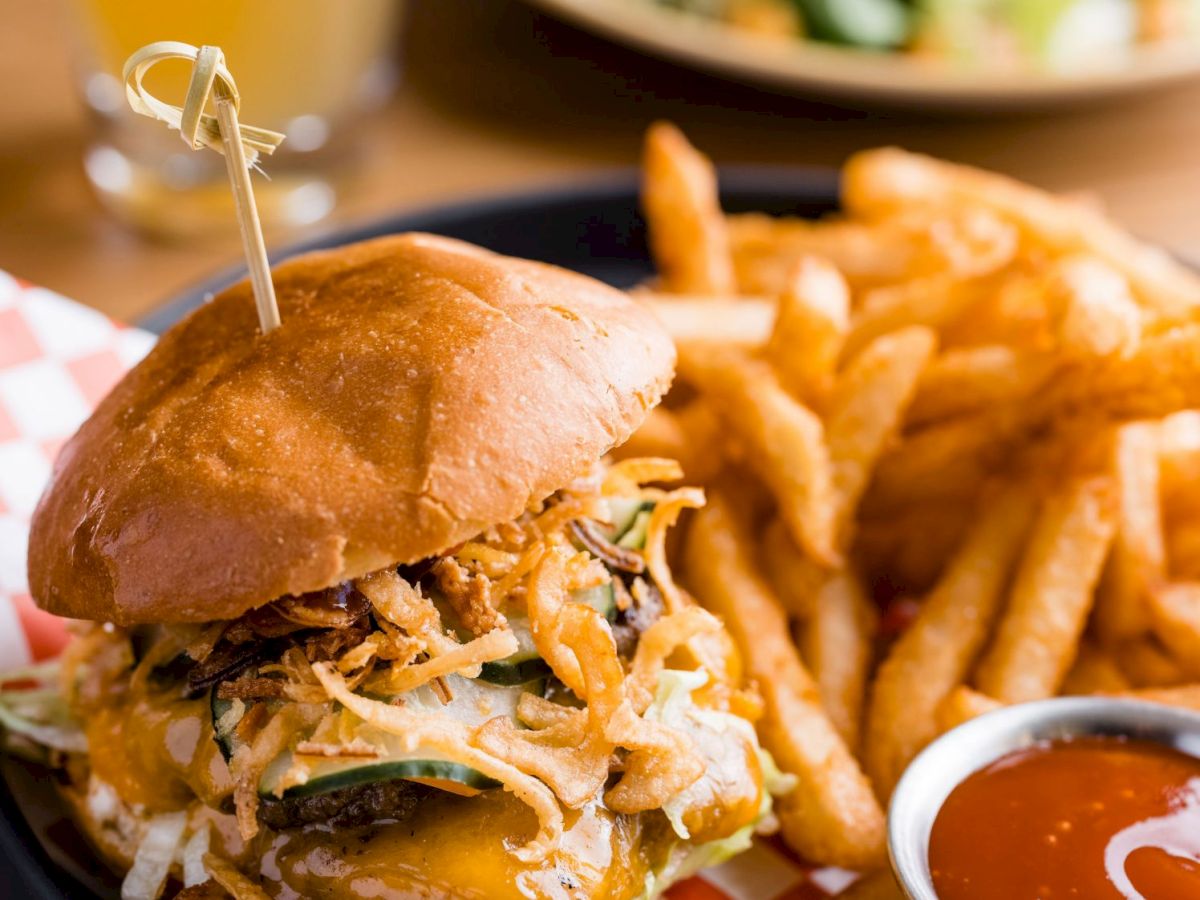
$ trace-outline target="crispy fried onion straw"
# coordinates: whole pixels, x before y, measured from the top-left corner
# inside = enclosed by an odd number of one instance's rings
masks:
[[[323,712],[320,705],[293,703],[283,706],[255,736],[253,740],[237,749],[230,760],[230,773],[235,782],[234,801],[239,832],[244,840],[251,840],[258,832],[259,828],[256,816],[259,803],[258,788],[261,777],[270,763],[287,748],[295,734],[316,724]]]
[[[511,629],[494,629],[486,634],[447,651],[422,663],[389,669],[372,678],[368,683],[369,688],[376,693],[399,694],[412,690],[436,678],[453,673],[466,674],[473,671],[477,673],[481,663],[498,660],[517,652],[519,644]]]
[[[715,633],[721,629],[721,622],[709,612],[697,606],[687,606],[658,620],[643,633],[639,641],[626,683],[626,690],[635,711],[641,715],[652,702],[657,685],[658,677],[671,653],[697,635]]]
[[[216,883],[237,900],[269,900],[269,895],[259,886],[230,863],[210,852],[203,856],[203,867]]]
[[[621,780],[604,796],[611,809],[628,814],[656,808],[703,776],[705,766],[688,735],[638,716],[634,702],[644,710],[653,694],[639,687],[633,702],[627,694],[629,688],[610,629],[597,611],[580,602],[560,602],[553,621],[562,657],[569,656],[583,681],[577,695],[587,703],[585,710],[563,708],[531,696],[521,700],[517,713],[531,728],[523,731],[504,719],[493,719],[477,730],[476,744],[546,782],[566,806],[577,808],[596,796],[607,778],[611,755],[618,746],[630,750]],[[642,658],[634,663],[639,680],[654,684],[669,652],[692,636],[717,626],[716,620],[705,612],[691,609],[659,621]],[[552,569],[558,552],[546,557]],[[531,591],[531,605],[537,592]]]
[[[539,653],[559,679],[577,696],[586,697],[586,687],[576,654],[564,644],[561,633],[563,621],[560,615],[569,601],[567,562],[571,550],[559,545],[546,552],[531,573],[527,597],[527,607],[532,638]]]
[[[368,598],[377,614],[418,641],[423,651],[432,658],[455,649],[459,643],[443,630],[441,615],[430,598],[423,595],[419,589],[404,579],[393,569],[386,569],[368,575],[355,581],[355,587]],[[477,669],[466,677],[477,677]]]
[[[564,804],[577,809],[598,794],[608,776],[610,757],[617,744],[606,733],[606,726],[622,699],[621,687],[624,676],[612,637],[598,612],[583,604],[569,603],[558,613],[556,624],[564,653],[571,655],[581,673],[583,685],[578,695],[587,702],[586,710],[562,709],[567,714],[550,721],[541,730],[520,730],[507,718],[495,718],[484,724],[475,735],[476,743],[485,750],[538,777],[550,787]],[[588,649],[597,647],[599,652],[589,653]]]
[[[644,554],[647,568],[663,596],[668,612],[674,612],[684,608],[685,602],[674,580],[666,559],[665,540],[667,530],[674,525],[684,508],[701,508],[705,502],[705,496],[702,490],[695,488],[683,488],[668,493],[655,505],[647,526]]]
[[[315,663],[312,669],[330,696],[356,715],[380,729],[403,739],[406,751],[427,749],[454,761],[467,765],[496,780],[534,810],[538,817],[540,830],[530,842],[514,851],[514,855],[523,862],[539,862],[559,844],[563,828],[563,814],[553,794],[542,782],[506,762],[470,745],[470,727],[443,716],[418,712],[367,698],[353,693],[344,679],[330,663]]]
[[[683,478],[684,472],[679,462],[672,459],[653,457],[636,457],[618,461],[610,465],[605,471],[601,491],[608,496],[636,495],[641,492],[643,484],[676,482]]]
[[[538,542],[529,547],[522,555],[514,567],[492,586],[492,594],[493,602],[498,605],[504,601],[512,592],[515,587],[535,568],[542,558],[546,550],[546,545],[542,542]]]

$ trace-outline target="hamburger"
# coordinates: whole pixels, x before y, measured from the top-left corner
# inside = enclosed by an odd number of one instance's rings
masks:
[[[605,458],[634,431],[671,383],[674,347],[651,315],[621,293],[573,273],[428,235],[410,233],[298,257],[273,272],[283,326],[259,334],[249,285],[231,287],[182,321],[124,378],[62,450],[32,523],[28,577],[40,607],[81,622],[53,675],[62,689],[34,691],[5,714],[10,745],[43,747],[63,771],[63,790],[79,826],[124,876],[123,897],[552,897],[653,897],[675,879],[741,849],[769,813],[773,768],[755,739],[756,697],[742,686],[740,661],[721,625],[672,581],[665,535],[683,510],[704,503],[671,460]]]

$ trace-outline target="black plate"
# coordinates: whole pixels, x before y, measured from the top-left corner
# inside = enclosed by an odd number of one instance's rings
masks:
[[[653,274],[645,239],[645,228],[637,203],[638,175],[630,170],[551,189],[499,196],[406,213],[340,229],[271,254],[273,264],[304,251],[326,248],[397,232],[425,231],[465,240],[505,254],[544,261],[588,274],[618,287],[628,288]],[[723,207],[730,212],[761,211],[776,215],[820,216],[837,208],[838,178],[831,170],[776,167],[730,167],[719,170]],[[206,298],[246,276],[245,269],[241,265],[222,272],[165,304],[138,323],[159,334]]]
[[[580,271],[619,287],[630,287],[652,274],[637,198],[637,172],[625,171],[570,186],[472,201],[401,214],[333,232],[272,254],[273,262],[303,252],[402,231],[426,231],[466,240],[506,254],[541,260]],[[66,815],[54,789],[52,772],[0,757],[0,896],[47,900],[94,897],[117,898],[119,882],[92,854]],[[762,211],[777,215],[819,216],[837,209],[837,176],[829,170],[759,168],[721,168],[722,204],[730,212]],[[243,267],[225,271],[163,305],[139,324],[160,333],[209,296],[245,276]]]

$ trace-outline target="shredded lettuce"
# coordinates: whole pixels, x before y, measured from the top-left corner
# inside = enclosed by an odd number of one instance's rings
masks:
[[[8,734],[10,748],[16,749],[16,743],[11,740],[14,735],[40,747],[67,752],[86,753],[87,745],[83,731],[72,715],[58,686],[59,670],[57,662],[49,662],[14,670],[5,671],[0,682],[0,725]]]
[[[188,815],[185,810],[157,815],[150,819],[136,851],[133,864],[127,873],[121,887],[121,900],[156,900],[161,893],[183,841]]]
[[[641,900],[655,900],[671,885],[707,867],[719,864],[749,849],[756,832],[774,829],[774,820],[772,814],[773,798],[792,791],[796,784],[795,776],[782,773],[770,753],[758,745],[755,738],[755,746],[763,777],[763,792],[758,814],[753,822],[725,838],[693,846],[686,843],[690,835],[681,818],[687,809],[685,791],[669,799],[662,808],[679,839],[669,852],[665,864],[656,871],[648,873]],[[735,728],[754,736],[751,724],[731,714],[701,708],[693,702],[692,693],[708,682],[708,673],[702,670],[689,671],[665,669],[660,673],[654,699],[644,715],[648,719],[678,728],[684,717],[692,716],[719,730]]]
[[[758,818],[726,838],[693,846],[680,842],[673,847],[665,864],[658,870],[647,874],[643,893],[638,900],[655,900],[671,885],[698,873],[703,869],[720,864],[749,849],[756,833],[775,830],[772,809],[774,797],[790,792],[796,786],[796,777],[781,771],[768,751],[760,747],[757,753],[763,774],[764,791]]]
[[[671,727],[680,728],[684,717],[697,709],[692,699],[692,693],[708,682],[708,673],[701,669],[691,671],[664,669],[659,675],[654,698],[643,716],[649,721],[656,721]],[[663,804],[662,809],[680,839],[686,840],[691,836],[682,819],[687,809],[686,792],[680,792]]]
[[[190,887],[202,884],[209,880],[209,874],[204,864],[204,856],[210,851],[210,826],[206,823],[201,823],[182,846],[181,850],[177,855],[177,860],[182,866],[184,887]]]
[[[696,708],[691,696],[692,692],[708,683],[708,672],[702,669],[686,670],[663,669],[659,674],[654,698],[645,713],[645,718],[669,725],[678,722],[686,710]]]

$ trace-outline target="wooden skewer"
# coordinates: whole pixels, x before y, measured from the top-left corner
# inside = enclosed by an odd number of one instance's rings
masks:
[[[278,327],[281,322],[249,171],[261,153],[271,153],[285,136],[279,133],[240,124],[238,120],[239,95],[220,48],[211,46],[197,47],[177,42],[158,42],[139,49],[126,61],[124,72],[127,99],[135,112],[155,118],[180,131],[183,140],[193,149],[208,147],[224,154],[261,329],[264,334]],[[193,70],[184,105],[179,107],[167,104],[149,94],[142,83],[145,73],[157,62],[171,57],[193,60]],[[216,118],[203,112],[210,97],[214,100]]]
[[[249,174],[249,168],[238,132],[237,110],[232,99],[222,97],[216,100],[216,109],[222,137],[225,147],[225,157],[243,244],[262,332],[267,333],[279,326],[281,322],[258,212]]]

